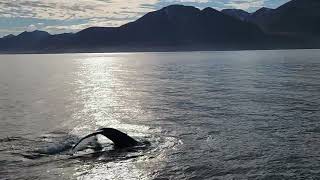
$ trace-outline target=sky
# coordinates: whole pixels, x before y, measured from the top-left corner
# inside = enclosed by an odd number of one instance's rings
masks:
[[[289,1],[290,0],[151,0],[145,1],[147,0],[0,0],[0,37],[10,34],[16,35],[24,31],[44,30],[52,34],[55,34],[69,32],[76,32],[88,27],[97,26],[109,27],[112,26],[119,26],[128,22],[133,21],[144,15],[145,13],[156,10],[171,4],[180,4],[196,6],[201,9],[207,7],[211,7],[219,10],[229,8],[233,8],[242,9],[251,12],[263,7],[275,8]]]

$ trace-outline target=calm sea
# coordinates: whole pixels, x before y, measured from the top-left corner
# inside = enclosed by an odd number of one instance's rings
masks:
[[[320,179],[320,50],[291,50],[289,51],[246,51],[212,52],[88,54],[42,55],[0,55],[0,179],[169,179]],[[79,139],[101,127],[111,127],[119,129],[140,141],[148,141],[151,145],[127,150],[115,150],[107,139],[102,136],[86,140],[76,152],[70,149]],[[98,145],[103,148],[96,151]]]

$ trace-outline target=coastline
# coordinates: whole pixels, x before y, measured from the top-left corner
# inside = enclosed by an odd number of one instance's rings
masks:
[[[187,52],[218,52],[239,51],[272,51],[299,50],[320,50],[320,48],[307,48],[304,47],[300,48],[264,48],[244,49],[188,49],[190,50],[184,49],[153,49],[145,50],[147,49],[133,50],[105,50],[91,51],[81,50],[61,51],[49,51],[45,52],[41,51],[35,51],[15,52],[0,52],[0,55],[33,55],[31,54],[39,55],[44,54],[42,55],[49,54],[91,54],[118,53],[166,53]]]

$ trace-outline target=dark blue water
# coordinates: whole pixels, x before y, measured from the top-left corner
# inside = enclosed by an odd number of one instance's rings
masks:
[[[186,179],[320,179],[320,50],[291,50],[289,51],[255,51],[221,52],[89,54],[45,55],[0,55],[0,179]],[[82,137],[102,127],[112,127],[123,131],[140,141],[148,141],[151,145],[125,150],[115,150],[111,142],[102,136],[90,139],[83,143],[78,150],[72,152],[71,147]]]

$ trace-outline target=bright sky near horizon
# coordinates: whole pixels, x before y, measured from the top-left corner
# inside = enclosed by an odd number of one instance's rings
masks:
[[[0,37],[9,34],[18,34],[24,31],[42,30],[47,31],[53,34],[67,32],[75,32],[88,27],[95,26],[118,26],[136,19],[148,12],[156,10],[171,4],[180,4],[196,6],[197,8],[211,7],[219,10],[227,8],[233,8],[242,9],[251,12],[263,7],[275,8],[289,1],[290,0],[147,0],[149,1],[141,0],[1,0],[0,5]]]

